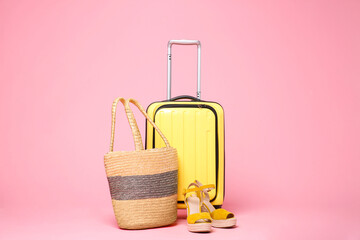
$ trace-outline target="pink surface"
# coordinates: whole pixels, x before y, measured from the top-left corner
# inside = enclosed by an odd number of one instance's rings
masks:
[[[0,1],[0,152],[0,239],[91,239],[150,238],[163,239],[175,236],[185,238],[288,239],[360,239],[360,77],[360,1],[252,1]],[[226,195],[224,207],[235,212],[240,225],[233,229],[216,229],[210,234],[192,234],[187,232],[183,212],[179,216],[178,224],[166,228],[138,231],[118,230],[113,216],[107,182],[103,166],[103,155],[108,150],[110,134],[110,113],[112,100],[118,96],[137,98],[144,106],[166,97],[166,44],[169,39],[201,39],[203,50],[202,61],[203,99],[220,102],[225,109],[226,133]],[[196,58],[195,47],[182,47],[174,46],[174,95],[195,93]],[[130,131],[123,115],[119,116],[116,149],[133,150]],[[143,118],[138,114],[139,126],[144,130]]]

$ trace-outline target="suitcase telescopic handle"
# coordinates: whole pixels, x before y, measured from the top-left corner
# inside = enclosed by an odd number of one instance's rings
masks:
[[[200,80],[201,66],[201,45],[199,40],[170,40],[168,43],[168,58],[167,83],[167,100],[171,101],[171,59],[172,61],[171,55],[171,51],[172,45],[176,44],[177,45],[197,45],[197,92],[196,96],[199,101],[201,98],[201,84]]]

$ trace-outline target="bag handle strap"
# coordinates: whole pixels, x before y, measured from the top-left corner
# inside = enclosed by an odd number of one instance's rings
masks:
[[[113,151],[114,141],[115,131],[116,113],[117,105],[119,101],[124,105],[127,118],[131,128],[136,150],[144,150],[141,135],[137,125],[137,123],[134,116],[132,111],[131,110],[128,106],[128,101],[121,97],[119,97],[114,100],[112,107],[112,119],[111,136],[110,147],[109,151],[111,152]]]
[[[161,137],[163,140],[166,146],[166,147],[170,147],[170,145],[168,141],[161,131],[155,124],[152,120],[148,115],[144,109],[139,103],[139,102],[134,99],[131,98],[126,101],[125,109],[132,111],[129,105],[129,102],[135,105],[145,117],[149,122],[155,129]],[[134,135],[135,142],[137,137],[141,139],[141,135],[137,136]]]

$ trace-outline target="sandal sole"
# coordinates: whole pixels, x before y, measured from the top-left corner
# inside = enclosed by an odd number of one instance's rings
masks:
[[[188,230],[191,232],[210,232],[211,230],[212,224],[210,223],[197,223],[193,224],[188,224]]]
[[[212,222],[212,226],[218,228],[227,228],[232,227],[236,225],[236,220],[237,222],[236,218],[229,218],[231,219],[221,220],[214,220],[213,218]]]

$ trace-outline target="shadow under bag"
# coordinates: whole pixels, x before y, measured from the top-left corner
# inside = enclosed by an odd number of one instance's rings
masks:
[[[105,155],[104,160],[106,173],[109,184],[113,208],[119,228],[128,229],[140,229],[158,227],[168,225],[174,223],[177,217],[177,187],[178,163],[177,152],[175,148],[171,147],[168,141],[137,101],[133,99],[126,100],[123,98],[118,98],[113,102],[112,113],[112,125],[110,151]],[[119,101],[124,105],[127,117],[133,134],[135,145],[135,151],[113,151],[115,128],[116,112],[116,108]],[[147,119],[157,132],[164,142],[164,147],[160,148],[144,150],[140,133],[132,111],[129,106],[129,103],[133,103]]]
[[[178,187],[178,192],[181,193],[191,183],[196,179],[206,184],[215,184],[215,190],[209,192],[211,203],[219,208],[223,203],[224,193],[224,111],[219,103],[201,100],[200,91],[200,71],[201,49],[200,41],[196,40],[170,40],[168,44],[168,83],[167,100],[152,103],[147,109],[147,113],[167,137],[171,145],[178,150],[179,164]],[[197,45],[198,58],[197,91],[197,98],[185,95],[171,98],[171,49],[173,44],[184,45]],[[146,145],[148,149],[163,147],[164,145],[161,140],[161,136],[156,133],[154,128],[148,122],[146,126]],[[178,208],[186,208],[183,194],[178,194]]]

